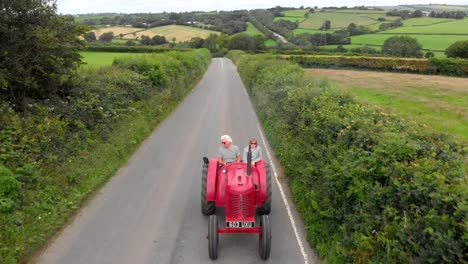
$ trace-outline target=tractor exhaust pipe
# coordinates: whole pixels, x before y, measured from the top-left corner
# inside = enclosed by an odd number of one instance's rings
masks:
[[[248,149],[249,147],[247,155],[247,175],[249,176],[251,175],[252,167],[251,160],[252,162],[252,156],[251,147],[249,143]]]

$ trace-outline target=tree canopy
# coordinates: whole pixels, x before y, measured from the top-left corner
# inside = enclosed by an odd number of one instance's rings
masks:
[[[444,53],[448,56],[446,57],[461,58],[468,58],[468,40],[463,40],[465,41],[458,41],[449,46]]]
[[[56,11],[56,2],[52,0],[17,0],[13,1],[0,1],[0,96],[11,103],[24,106],[26,98],[39,99],[45,98],[52,94],[62,93],[61,87],[70,71],[76,68],[80,62],[80,56],[77,51],[85,44],[76,37],[85,33],[81,27],[76,25],[72,17],[58,15]]]
[[[406,36],[394,36],[385,40],[384,44],[382,48],[382,53],[387,56],[404,57],[417,57],[419,58],[423,56],[421,51],[422,47],[415,38],[410,37]]]

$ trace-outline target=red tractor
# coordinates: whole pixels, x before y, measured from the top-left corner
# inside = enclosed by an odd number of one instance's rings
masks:
[[[259,253],[261,258],[265,260],[269,258],[271,245],[271,229],[269,215],[271,208],[271,177],[268,168],[263,160],[257,162],[252,166],[250,162],[251,155],[249,151],[247,163],[243,162],[237,162],[221,165],[217,159],[209,159],[204,156],[204,163],[202,173],[201,210],[204,215],[210,215],[208,232],[209,248],[209,255],[212,260],[216,259],[218,255],[218,238],[219,234],[247,233],[259,235]],[[218,225],[218,218],[215,212],[217,207],[225,207],[225,226],[220,228]],[[256,212],[258,216],[256,221]]]

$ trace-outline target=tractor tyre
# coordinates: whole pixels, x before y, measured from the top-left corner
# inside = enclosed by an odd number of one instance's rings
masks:
[[[262,227],[262,231],[260,235],[259,242],[259,253],[262,260],[266,260],[269,258],[271,250],[271,226],[270,222],[269,217],[268,215],[262,215],[261,218],[260,226]]]
[[[207,181],[208,167],[204,165],[202,169],[202,177],[201,196],[201,211],[203,215],[211,215],[215,213],[215,202],[211,201],[207,201]]]
[[[261,215],[269,214],[271,210],[272,194],[272,182],[271,169],[269,164],[266,164],[266,168],[267,186],[267,197],[262,206],[257,208],[257,212],[260,216]]]
[[[211,215],[209,219],[209,228],[208,232],[209,248],[209,255],[210,259],[214,260],[217,259],[218,255],[218,246],[219,242],[218,227],[218,223],[217,216],[215,215]]]

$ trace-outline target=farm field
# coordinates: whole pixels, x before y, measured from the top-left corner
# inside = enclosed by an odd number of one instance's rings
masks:
[[[377,6],[377,8],[381,8],[387,10],[391,10],[395,9],[400,10],[416,11],[417,9],[431,11],[439,12],[446,11],[468,11],[468,6],[446,5],[431,4],[427,5],[408,5],[388,6]]]
[[[352,22],[353,22],[359,25],[367,25],[378,22],[376,20],[365,17],[359,17],[352,14],[349,15],[345,14],[332,13],[324,12],[310,14],[309,18],[299,24],[299,28],[310,29],[319,29],[323,23],[327,20],[331,20],[331,28],[335,29],[338,28],[343,28],[348,26]]]
[[[82,65],[83,68],[97,68],[103,66],[108,66],[112,65],[114,59],[117,57],[131,55],[128,53],[106,52],[79,52],[82,57],[82,61],[87,64]],[[143,54],[145,53],[140,53]]]
[[[322,24],[327,20],[331,20],[331,28],[334,29],[343,28],[347,27],[350,23],[354,23],[357,25],[368,26],[373,24],[380,23],[377,19],[380,17],[385,17],[385,14],[357,14],[349,13],[327,12],[317,12],[310,15],[309,18],[301,22],[299,25],[300,28],[309,29],[319,29]],[[387,20],[391,20],[388,17]]]
[[[104,28],[100,28],[93,30],[95,33],[97,38],[104,33],[111,32],[113,32],[115,37],[117,37],[121,34],[126,35],[135,32],[143,30],[141,28],[125,27],[106,27]]]
[[[441,23],[456,21],[455,19],[438,18],[428,17],[419,17],[417,18],[413,18],[407,19],[402,21],[404,26],[404,27],[415,26],[426,26]]]
[[[163,36],[170,42],[175,38],[176,42],[187,41],[195,37],[205,38],[209,36],[209,34],[219,34],[219,32],[208,30],[187,26],[171,25],[166,26],[157,27],[136,33],[136,37],[140,37],[144,35],[151,37],[158,35]]]
[[[372,48],[378,51],[381,51],[381,46],[377,46],[361,45],[355,45],[352,44],[348,45],[341,45],[343,47],[349,50],[350,49],[356,48],[367,47]],[[328,46],[323,46],[324,48],[329,49],[337,48],[339,45],[326,45]]]
[[[432,5],[411,5],[420,8],[424,8],[429,10],[440,11],[468,11],[468,7],[467,5],[463,6],[449,5],[439,5],[436,4]]]
[[[108,17],[112,17],[116,15],[76,15],[78,16],[74,16],[74,18],[75,22],[80,23],[84,22],[85,20],[92,19],[100,19]]]
[[[278,45],[277,42],[271,39],[267,39],[269,40],[265,41],[265,43],[264,43],[267,48],[274,47],[276,47]]]
[[[286,16],[282,17],[275,17],[274,19],[275,21],[280,20],[287,20],[293,22],[300,22],[304,20],[305,20],[305,13],[309,10],[300,9],[302,10],[292,10],[281,12]]]
[[[444,34],[448,35],[453,34],[463,34],[467,35],[466,38],[468,38],[468,19],[460,19],[441,23],[424,26],[417,26],[410,27],[406,26],[388,30],[381,32],[384,33],[388,33],[409,34],[415,33],[420,34]],[[439,20],[443,21],[446,19],[441,19]]]
[[[372,45],[357,45],[351,44],[349,45],[343,45],[341,46],[348,50],[356,48],[368,47],[374,49],[381,52],[382,46]],[[446,58],[445,52],[439,51],[433,51],[434,55],[434,57],[439,58]],[[328,49],[333,49],[338,47],[340,45],[326,45],[328,46],[323,46],[323,48]]]
[[[322,33],[322,30],[316,29],[308,29],[298,28],[293,30],[294,34],[297,35],[307,33],[311,34]],[[326,32],[330,33],[334,32],[333,30],[329,30]]]
[[[467,79],[454,77],[420,75],[414,74],[390,73],[359,71],[322,69],[305,69],[306,73],[313,78],[322,78],[330,80],[331,84],[339,89],[350,92],[360,100],[383,107],[393,113],[402,114],[406,117],[427,125],[436,131],[449,133],[459,137],[468,141],[468,92]]]
[[[331,9],[327,9],[327,12],[341,13],[356,14],[361,14],[370,15],[368,14],[374,15],[376,14],[380,16],[385,16],[386,12],[387,11],[371,10],[347,10]]]
[[[127,43],[130,39],[124,39],[114,38],[113,40],[112,38],[112,43],[115,44],[123,44]],[[133,42],[137,44],[139,43],[139,41],[132,39]]]
[[[247,26],[248,26],[246,31],[240,33],[244,33],[250,35],[248,36],[252,36],[259,35],[264,36],[264,34],[255,27],[251,22],[247,22]]]
[[[460,40],[464,40],[468,39],[468,36],[458,35],[410,35],[409,36],[417,39],[420,44],[422,45],[423,49],[427,49],[439,51],[443,51],[449,46],[455,42]],[[355,36],[351,37],[351,44],[356,45],[360,44],[363,45],[383,45],[385,40],[391,37],[399,34],[369,34],[365,35]]]

